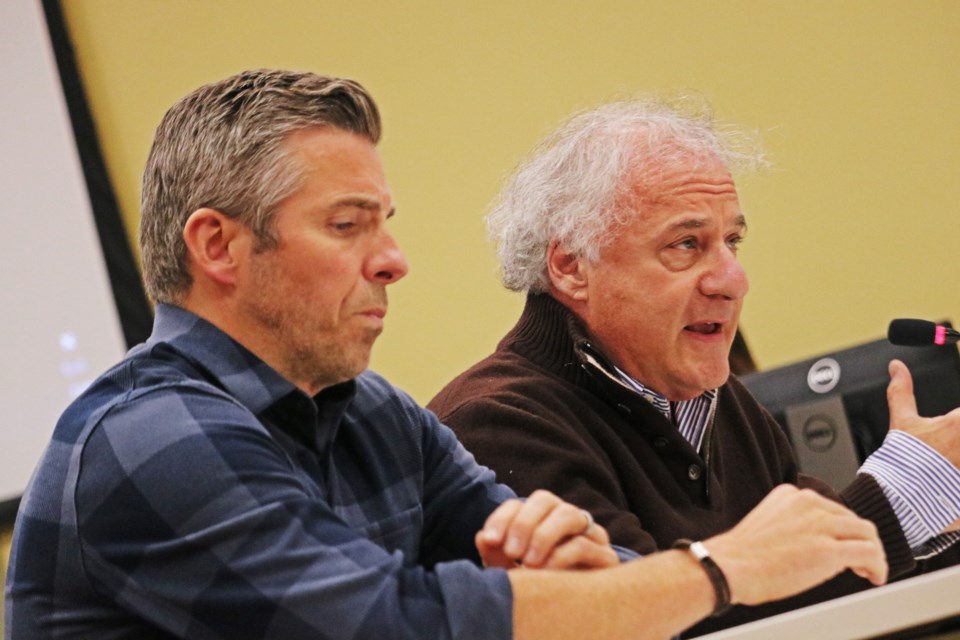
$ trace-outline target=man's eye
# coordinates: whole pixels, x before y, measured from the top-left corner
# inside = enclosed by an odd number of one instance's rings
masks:
[[[676,246],[683,249],[696,249],[698,245],[697,244],[697,240],[693,238],[687,238],[680,241]]]
[[[341,232],[347,232],[351,230],[356,227],[356,223],[351,221],[346,221],[344,222],[337,222],[331,223],[331,227],[336,231]]]
[[[727,243],[730,248],[735,253],[744,240],[744,237],[739,235],[728,238]]]

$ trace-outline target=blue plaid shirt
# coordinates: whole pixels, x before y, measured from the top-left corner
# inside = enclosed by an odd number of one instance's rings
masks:
[[[505,571],[480,569],[472,538],[497,503],[514,496],[460,446],[452,433],[407,396],[370,371],[310,398],[214,326],[179,308],[159,305],[152,338],[95,382],[64,414],[24,496],[14,535],[6,598],[6,639],[86,638],[199,639],[509,638],[512,634],[512,595]]]

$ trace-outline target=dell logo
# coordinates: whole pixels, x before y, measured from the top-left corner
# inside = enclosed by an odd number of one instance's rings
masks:
[[[829,358],[822,358],[814,363],[808,372],[807,377],[807,383],[810,389],[816,393],[822,394],[827,393],[836,387],[840,378],[840,367],[836,360]]]
[[[837,428],[830,420],[822,416],[815,415],[805,422],[802,429],[803,442],[810,450],[822,453],[828,451],[833,445],[837,437]]]

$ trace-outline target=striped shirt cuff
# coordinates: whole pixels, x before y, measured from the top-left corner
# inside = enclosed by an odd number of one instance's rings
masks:
[[[876,480],[897,516],[909,544],[916,558],[921,559],[941,552],[960,539],[960,532],[939,535],[942,530],[960,518],[960,471],[937,451],[917,438],[903,431],[894,430],[889,432],[882,446],[869,457],[860,468],[860,472],[870,474]]]

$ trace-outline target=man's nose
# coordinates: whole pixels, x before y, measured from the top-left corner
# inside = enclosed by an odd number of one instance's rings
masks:
[[[748,293],[749,283],[745,270],[733,251],[726,246],[719,251],[700,281],[701,292],[708,296],[719,296],[733,300],[740,300]]]
[[[378,281],[384,284],[388,284],[397,281],[407,274],[409,267],[405,257],[396,240],[389,231],[383,230],[375,248],[373,256],[368,262],[367,271],[368,279]]]

